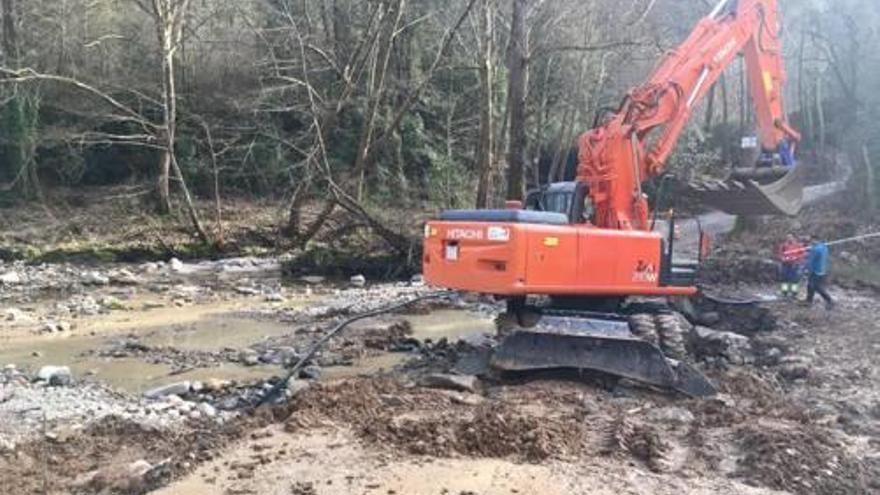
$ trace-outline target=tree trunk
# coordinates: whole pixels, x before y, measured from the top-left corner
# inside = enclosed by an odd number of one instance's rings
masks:
[[[704,127],[704,131],[707,135],[711,134],[715,110],[715,106],[716,92],[717,85],[712,85],[709,92],[705,117]]]
[[[3,24],[3,41],[4,55],[7,65],[18,68],[19,48],[17,32],[17,25],[16,4],[15,0],[3,0],[0,4],[2,8]]]
[[[823,104],[823,89],[822,78],[818,77],[816,84],[816,99],[815,103],[816,107],[818,123],[818,150],[819,156],[824,156],[825,152],[826,136],[826,127],[825,114]]]
[[[869,212],[873,212],[876,211],[877,203],[875,175],[869,152],[867,145],[862,145],[862,151],[866,174],[866,193]]]
[[[369,78],[372,82],[368,96],[367,109],[360,135],[354,166],[354,171],[357,181],[356,198],[359,202],[363,200],[370,150],[375,130],[377,114],[385,93],[385,79],[387,74],[396,33],[402,18],[406,0],[391,0],[390,4],[386,6],[388,10],[385,14],[381,27],[382,31],[379,36],[376,60],[373,73]]]
[[[731,146],[732,148],[730,130],[728,125],[729,121],[728,90],[727,77],[723,72],[720,79],[722,110],[722,125],[721,138],[723,143],[722,148],[722,163],[730,163],[731,159]]]
[[[526,92],[529,66],[528,55],[528,40],[525,22],[525,13],[527,5],[527,0],[512,0],[513,6],[510,46],[508,61],[509,78],[508,93],[510,105],[509,120],[508,175],[507,200],[522,200],[525,196],[525,169],[527,138],[525,130],[526,122]]]
[[[493,93],[492,88],[494,20],[495,0],[482,0],[482,9],[480,23],[480,36],[481,40],[479,68],[480,90],[480,121],[479,140],[476,163],[479,180],[477,189],[476,208],[486,208],[490,206],[492,186],[491,182],[493,162],[493,142],[494,136],[493,113]]]

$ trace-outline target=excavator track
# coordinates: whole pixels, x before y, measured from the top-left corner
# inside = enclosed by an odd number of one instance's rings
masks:
[[[522,371],[565,368],[587,369],[627,378],[654,386],[675,390],[692,397],[712,396],[716,393],[715,387],[701,373],[686,362],[685,337],[690,328],[685,318],[664,305],[652,304],[636,304],[624,314],[615,314],[541,308],[524,308],[527,318],[505,312],[495,319],[502,342],[496,348],[490,360],[491,366],[502,371]],[[523,320],[529,323],[538,322],[533,326],[525,327],[520,324]]]

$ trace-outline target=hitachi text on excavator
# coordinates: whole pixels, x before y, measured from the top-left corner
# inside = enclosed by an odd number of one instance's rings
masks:
[[[529,193],[524,203],[514,202],[507,209],[446,211],[425,226],[423,270],[426,281],[434,286],[493,295],[507,301],[507,311],[497,318],[504,338],[490,359],[494,368],[509,371],[555,368],[592,369],[697,396],[711,394],[715,389],[700,373],[686,363],[685,336],[686,321],[664,302],[666,298],[695,296],[699,260],[683,261],[675,257],[674,220],[666,232],[656,232],[643,183],[664,173],[665,165],[694,110],[723,72],[740,54],[744,57],[750,96],[755,108],[760,154],[753,164],[735,169],[728,180],[693,185],[693,193],[707,203],[736,214],[795,214],[800,207],[803,186],[794,156],[800,134],[788,123],[783,100],[784,73],[777,2],[773,0],[722,0],[681,45],[667,54],[646,83],[629,91],[616,111],[579,138],[577,175],[573,182],[553,183]]]

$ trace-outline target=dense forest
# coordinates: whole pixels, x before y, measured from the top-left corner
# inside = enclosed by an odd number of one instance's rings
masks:
[[[0,198],[6,206],[25,200],[45,201],[54,187],[131,185],[157,213],[182,212],[205,242],[215,235],[191,205],[203,201],[220,203],[228,197],[270,198],[285,206],[290,231],[299,233],[298,211],[306,204],[319,204],[328,213],[338,205],[372,219],[370,212],[382,207],[425,208],[500,204],[504,198],[520,198],[527,187],[572,174],[574,139],[608,109],[614,109],[627,89],[644,80],[666,51],[675,47],[713,6],[708,0],[241,0],[2,0],[2,39],[0,65]],[[870,0],[781,1],[787,74],[787,108],[805,137],[800,154],[844,153],[858,177],[870,173],[870,163],[880,160],[880,54],[880,14]],[[732,66],[701,105],[669,167],[683,175],[722,171],[742,135],[750,133],[751,112],[740,63]],[[863,181],[869,205],[874,197],[870,181]]]

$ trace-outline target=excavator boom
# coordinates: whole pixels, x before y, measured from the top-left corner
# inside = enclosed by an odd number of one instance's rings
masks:
[[[668,53],[646,83],[629,91],[618,112],[609,117],[603,125],[584,134],[579,141],[578,180],[589,184],[597,212],[595,222],[597,226],[614,229],[649,229],[649,210],[640,186],[644,181],[661,174],[696,106],[739,53],[744,54],[750,91],[756,112],[760,146],[765,153],[783,152],[783,163],[794,171],[793,151],[801,136],[787,123],[782,90],[785,80],[779,31],[778,7],[775,0],[724,0],[709,15],[701,20],[688,38],[678,47]],[[760,202],[760,193],[775,193],[747,187],[741,190]],[[752,186],[750,179],[744,184]],[[799,195],[795,186],[794,196]]]

